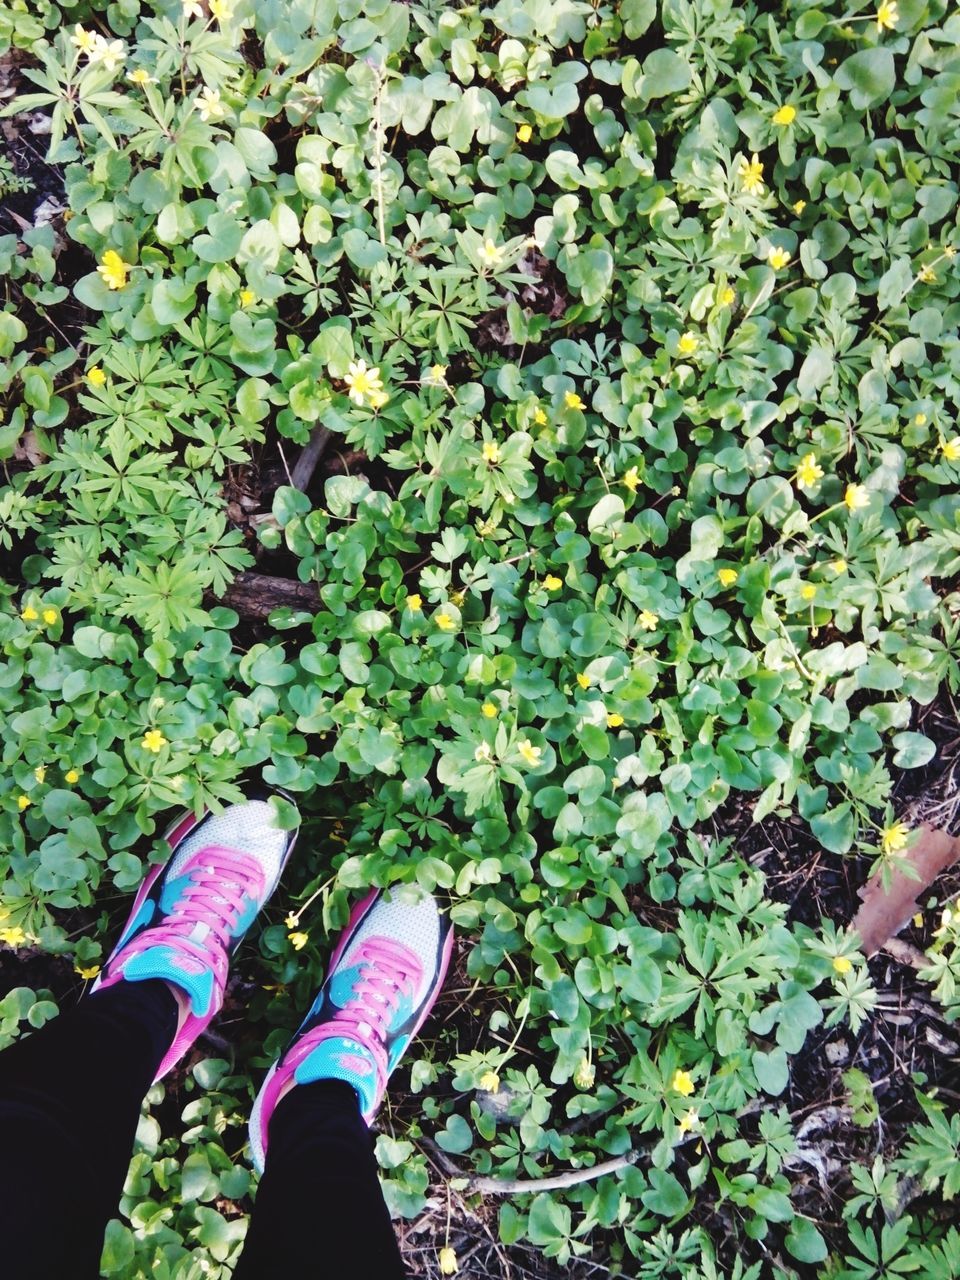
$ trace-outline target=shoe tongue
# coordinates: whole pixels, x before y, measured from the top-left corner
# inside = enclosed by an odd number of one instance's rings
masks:
[[[197,1016],[205,1016],[210,1010],[213,993],[214,977],[212,970],[201,963],[166,945],[157,945],[140,952],[122,966],[122,972],[125,978],[132,981],[159,978],[173,983],[184,990],[190,997],[192,1012]]]
[[[323,1079],[336,1079],[344,1081],[354,1087],[360,1099],[361,1111],[365,1113],[372,1111],[376,1102],[377,1084],[377,1068],[372,1053],[359,1041],[347,1035],[338,1035],[322,1040],[296,1068],[294,1074],[297,1083],[304,1084]]]

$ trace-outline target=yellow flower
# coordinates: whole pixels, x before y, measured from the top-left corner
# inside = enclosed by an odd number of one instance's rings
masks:
[[[65,773],[65,780],[67,783],[72,785],[78,782],[81,774],[74,768],[72,768]]]
[[[637,466],[631,466],[625,473],[623,477],[623,483],[631,493],[635,493],[640,482]]]
[[[522,144],[526,144],[531,140],[533,131],[531,126],[525,123],[519,126],[516,132],[517,141]]]
[[[807,601],[813,600],[816,594],[817,587],[813,584],[807,583],[801,586],[800,590],[800,594],[803,599]]]
[[[26,936],[21,926],[15,926],[0,929],[0,940],[11,946],[17,946],[24,942]]]
[[[534,422],[538,425],[545,425],[547,422],[547,416],[544,410],[538,406],[534,412]]]
[[[22,812],[32,804],[32,801],[30,797],[24,794],[20,794],[17,799],[18,809]]]
[[[34,773],[34,777],[38,783],[43,783],[46,773],[46,766],[42,765],[35,766]]]
[[[454,1249],[449,1246],[445,1246],[439,1250],[438,1258],[439,1268],[441,1275],[448,1276],[454,1275],[458,1272],[459,1268],[457,1257]]]
[[[549,573],[543,580],[542,585],[547,591],[556,591],[562,588],[563,584],[562,579]]]
[[[42,615],[43,622],[48,625],[54,625],[57,621],[59,616],[57,610],[52,608],[47,608],[43,610]]]
[[[891,826],[882,830],[881,835],[881,846],[883,853],[888,855],[902,851],[906,847],[911,830],[902,821],[897,821]]]
[[[487,701],[482,704],[481,711],[486,718],[495,718],[498,713],[498,708],[494,703]]]
[[[209,6],[211,17],[221,23],[228,23],[231,19],[233,14],[233,10],[226,2],[226,0],[209,0]]]
[[[91,64],[97,64],[102,63],[108,71],[114,71],[126,59],[126,51],[122,41],[118,40],[109,41],[98,34],[94,32],[94,49],[87,55]]]
[[[542,748],[534,745],[527,739],[523,739],[518,743],[517,750],[522,759],[530,766],[535,767],[541,762],[542,752]]]
[[[852,971],[853,965],[849,958],[842,956],[837,956],[832,959],[832,966],[836,973],[842,975]]]
[[[724,288],[719,297],[720,304],[726,306],[731,305],[735,299],[735,291],[730,285]]]
[[[960,460],[960,436],[957,436],[948,441],[942,441],[939,446],[946,460],[950,462],[955,462]]]
[[[584,402],[578,393],[567,390],[564,394],[564,401],[565,407],[573,409],[584,409]]]
[[[868,505],[869,501],[869,497],[868,492],[865,486],[858,484],[848,484],[845,491],[843,500],[845,504],[851,512],[862,509]]]
[[[595,1082],[595,1066],[588,1058],[584,1057],[579,1063],[573,1075],[573,1082],[578,1089],[585,1090],[591,1089]]]
[[[882,0],[876,14],[877,32],[881,32],[885,29],[894,30],[899,20],[897,0]]]
[[[576,678],[577,682],[582,690],[588,689],[592,685],[592,680],[590,676],[584,673],[577,673]]]
[[[771,248],[768,254],[768,262],[775,270],[779,270],[786,266],[790,260],[790,253],[780,246],[776,246]]]
[[[21,612],[20,616],[22,620],[28,622],[37,620],[39,616],[37,611],[32,605],[27,605]]]
[[[376,389],[370,392],[370,403],[373,408],[378,410],[384,407],[388,402],[390,397],[388,393],[381,389]]]
[[[688,331],[683,333],[678,342],[678,349],[682,354],[687,355],[691,354],[696,351],[700,341],[695,333]]]
[[[758,193],[763,191],[764,185],[762,178],[764,166],[755,152],[749,162],[742,158],[739,173],[743,187],[749,193]]]
[[[85,980],[95,979],[101,970],[101,966],[96,965],[86,968],[78,964],[75,967],[75,972]]]
[[[492,238],[486,238],[478,254],[485,266],[495,266],[499,264],[503,257],[503,250]]]
[[[772,116],[773,123],[777,125],[788,126],[793,122],[796,116],[796,108],[790,104],[784,104]]]
[[[145,68],[137,68],[126,76],[128,81],[141,87],[156,82],[155,78],[151,77]]]
[[[922,913],[918,912],[913,916],[912,921],[916,928],[921,928],[923,924],[923,918]]]
[[[422,597],[418,594],[411,594],[407,597],[406,606],[410,611],[419,612],[422,610]]]
[[[831,567],[835,573],[840,574],[846,571],[848,567],[847,563],[843,558],[839,558],[831,562]]]
[[[723,587],[729,587],[735,584],[738,579],[738,571],[731,568],[721,568],[718,572],[718,577],[720,582]]]
[[[199,18],[203,17],[203,11],[198,0],[181,0],[181,5],[184,16],[188,18]]]
[[[500,1077],[495,1071],[487,1070],[480,1078],[478,1083],[480,1089],[492,1093],[498,1093],[500,1085]]]
[[[254,291],[248,288],[240,290],[239,299],[241,306],[245,308],[251,306],[256,300],[256,295]]]
[[[812,452],[804,455],[801,459],[796,471],[797,483],[802,488],[809,488],[816,484],[823,476],[824,472],[817,462],[816,455]]]
[[[806,206],[807,202],[802,199],[798,199],[792,206],[794,211],[798,216],[802,214]]]
[[[930,284],[936,283],[937,279],[936,274],[931,266],[928,264],[921,267],[918,273],[918,278],[921,283]]]
[[[295,950],[299,951],[305,946],[309,939],[309,933],[302,931],[297,932],[292,932],[288,933],[288,939]]]
[[[922,411],[915,414],[914,419],[914,423],[919,426],[927,425],[926,424],[928,420],[926,414]]]
[[[674,1075],[671,1084],[671,1088],[684,1096],[690,1096],[695,1090],[695,1086],[691,1074],[686,1071],[678,1069]]]
[[[957,252],[956,246],[949,244],[943,247],[943,254],[948,260],[952,260],[955,256]]]
[[[624,717],[618,713],[611,713],[607,715],[607,728],[618,728],[624,724]]]
[[[684,1134],[698,1129],[700,1125],[700,1120],[698,1111],[691,1108],[682,1116],[679,1122],[678,1127],[680,1133]]]
[[[160,751],[167,744],[167,740],[161,731],[157,729],[150,729],[145,734],[142,740],[141,745],[143,749],[156,753]]]
[[[492,751],[490,745],[485,742],[481,742],[475,750],[474,756],[475,762],[488,762],[492,760]]]
[[[454,630],[456,626],[456,621],[451,615],[444,611],[434,616],[436,624],[440,630],[447,632]]]
[[[648,609],[643,609],[640,613],[637,620],[640,627],[649,631],[653,631],[657,626],[660,620],[658,615]]]
[[[430,380],[436,383],[444,383],[448,366],[437,363],[429,367],[429,376]]]
[[[500,458],[500,448],[496,443],[487,441],[482,444],[482,459],[489,464],[495,464],[499,462]]]
[[[356,404],[362,406],[366,397],[374,392],[382,389],[381,377],[379,367],[368,368],[364,359],[349,362],[347,374],[344,379],[347,385],[349,398]]]
[[[70,43],[74,45],[79,51],[79,52],[88,56],[93,53],[96,47],[96,33],[84,29],[80,24],[76,24],[73,33],[70,38]]]
[[[87,371],[86,375],[87,379],[92,386],[97,387],[103,386],[107,382],[107,377],[101,366],[93,366]]]
[[[103,255],[97,270],[110,290],[120,290],[126,286],[128,274],[132,268],[132,264],[127,264],[114,249],[109,249]]]
[[[222,119],[226,113],[226,109],[221,101],[220,91],[205,85],[196,101],[201,120],[205,122],[212,119]]]

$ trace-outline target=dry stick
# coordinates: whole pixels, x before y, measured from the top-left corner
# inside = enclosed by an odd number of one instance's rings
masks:
[[[313,429],[307,443],[302,449],[292,469],[287,471],[287,477],[293,487],[305,492],[321,457],[325,450],[331,435],[330,430],[318,424]],[[258,562],[268,550],[262,542],[258,542],[255,551],[255,557]],[[286,470],[286,459],[283,464]]]
[[[588,1168],[573,1170],[540,1179],[519,1179],[473,1176],[460,1169],[432,1139],[425,1136],[420,1140],[430,1148],[440,1166],[448,1176],[463,1179],[467,1185],[463,1190],[465,1194],[476,1193],[497,1195],[526,1194],[565,1188],[618,1172],[636,1163],[642,1153],[637,1150],[632,1150],[623,1155]]]

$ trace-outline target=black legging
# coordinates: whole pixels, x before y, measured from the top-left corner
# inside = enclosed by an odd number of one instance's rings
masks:
[[[78,1005],[0,1053],[0,1220],[3,1242],[3,1273],[17,1280],[96,1280],[106,1224],[117,1212],[144,1097],[176,1030],[177,1004],[166,982],[150,980],[123,983],[83,998]],[[278,1277],[338,1279],[350,1273],[371,1280],[394,1280],[405,1275],[396,1239],[378,1182],[372,1140],[351,1087],[337,1080],[296,1086],[278,1105],[271,1120],[268,1157],[235,1280],[274,1280]]]

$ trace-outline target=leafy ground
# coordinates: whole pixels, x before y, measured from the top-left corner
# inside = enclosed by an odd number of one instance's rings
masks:
[[[148,1098],[124,1199],[105,1243],[105,1276],[229,1276],[255,1194],[244,1129],[254,1086],[312,994],[350,899],[363,885],[418,883],[449,893],[460,939],[452,980],[377,1125],[383,1180],[414,1275],[675,1277],[685,1279],[960,1277],[958,1055],[958,870],[918,885],[917,917],[868,959],[851,929],[867,881],[914,866],[929,826],[958,833],[958,677],[957,190],[960,18],[945,4],[735,6],[722,0],[634,0],[616,5],[504,0],[489,9],[345,0],[0,1],[5,153],[0,169],[0,460],[0,702],[6,727],[0,797],[0,1045],[72,1003],[105,955],[171,806],[229,802],[243,773],[259,773],[293,793],[305,821],[300,854],[262,929],[239,954],[223,1015],[192,1058]]]

